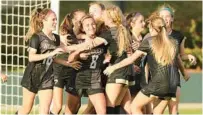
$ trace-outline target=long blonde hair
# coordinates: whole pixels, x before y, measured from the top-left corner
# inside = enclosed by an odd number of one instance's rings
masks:
[[[124,17],[119,7],[115,6],[113,6],[111,7],[106,9],[106,11],[108,18],[112,19],[113,23],[117,25],[118,31],[117,29],[117,33],[116,35],[118,48],[117,55],[120,56],[122,55],[123,51],[127,51],[130,46],[130,39],[131,37],[129,33],[126,28],[126,27],[123,26],[124,18]]]
[[[38,9],[34,9],[31,14],[29,24],[30,22],[28,32],[26,34],[25,40],[28,40],[33,34],[41,31],[43,27],[43,22],[42,24],[43,18],[44,20],[46,16],[50,13],[55,13],[50,9],[46,8],[42,9],[44,8],[36,8]]]
[[[150,26],[158,33],[155,37],[154,35],[155,38],[152,39],[152,51],[155,57],[156,61],[162,65],[167,65],[173,63],[173,61],[176,55],[177,45],[177,44],[174,39],[170,39],[167,34],[166,31],[166,29],[165,24],[163,19],[157,16],[153,17],[152,16],[150,20],[149,21],[149,26]]]

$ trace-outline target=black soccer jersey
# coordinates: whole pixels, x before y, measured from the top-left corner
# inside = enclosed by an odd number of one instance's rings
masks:
[[[177,40],[179,47],[181,43],[184,38],[184,37],[180,31],[172,30],[171,34],[168,36],[170,36],[176,40]]]
[[[165,94],[170,92],[171,88],[174,89],[176,89],[176,86],[172,86],[170,79],[171,79],[170,68],[171,65],[166,65],[164,66],[158,63],[157,62],[155,58],[153,53],[152,52],[151,45],[152,39],[156,39],[151,37],[150,37],[145,39],[144,39],[139,48],[138,49],[138,50],[143,51],[147,53],[147,61],[149,65],[149,68],[152,78],[148,85],[145,87],[143,91],[150,92],[150,93],[154,93],[156,95],[160,95]],[[177,58],[178,52],[177,50],[176,52],[176,56],[174,60]],[[176,41],[176,48],[178,48],[178,44]]]
[[[54,76],[58,76],[57,77],[61,76],[66,77],[71,76],[71,75],[74,70],[73,68],[62,65],[57,63],[53,63],[54,71]],[[75,35],[71,35],[67,36],[68,43],[71,44],[77,44],[78,42],[78,41]],[[59,54],[54,58],[58,59],[56,58],[64,60],[68,60],[69,53],[62,53],[64,54]],[[63,78],[61,77],[61,79],[65,79]]]
[[[82,61],[82,68],[78,71],[82,70],[93,69],[99,69],[103,67],[104,55],[106,52],[106,46],[103,44],[94,48],[89,51],[84,52],[84,53],[88,53],[90,54],[86,60],[80,60],[81,63]],[[78,40],[79,44],[80,43],[84,42],[84,40]]]
[[[53,57],[50,57],[43,60],[33,62],[29,62],[25,70],[23,78],[21,82],[21,85],[31,91],[35,93],[40,89],[52,88],[53,86],[53,80],[51,76],[53,72],[52,62],[53,58],[52,60]],[[38,32],[40,33],[34,34],[30,39],[29,41],[28,52],[30,48],[33,48],[37,50],[37,54],[42,54],[50,52],[56,49],[60,44],[60,38],[58,35],[54,34],[55,38],[55,41],[50,40],[43,32]]]

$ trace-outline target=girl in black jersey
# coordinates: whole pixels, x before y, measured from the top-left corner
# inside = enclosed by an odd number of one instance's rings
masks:
[[[130,46],[130,35],[127,30],[123,25],[124,19],[123,20],[124,17],[120,9],[116,6],[112,6],[112,7],[106,9],[104,13],[103,14],[103,18],[106,26],[108,26],[110,31],[110,37],[106,38],[107,41],[109,45],[108,48],[109,51],[111,56],[110,64],[114,64],[118,63],[125,58],[127,58],[127,52]],[[107,110],[107,114],[119,114],[120,110],[120,106],[122,106],[128,115],[129,114],[131,113],[130,108],[130,98],[131,98],[128,86],[135,84],[131,75],[131,66],[128,66],[123,68],[119,69],[113,73],[108,78],[105,91],[106,90]]]
[[[94,19],[96,23],[96,35],[98,36],[107,29],[105,25],[104,24],[102,17],[103,11],[105,10],[105,6],[101,3],[97,2],[91,2],[89,5],[89,13]],[[89,99],[88,98],[88,103],[86,109],[81,113],[84,114],[94,114],[96,113],[94,107]],[[102,76],[102,84],[104,88],[106,83],[107,77],[107,75],[106,77],[103,73]],[[104,68],[104,70],[106,65],[107,67],[108,61],[108,60],[106,59],[110,56],[107,54],[105,54],[105,57],[108,57],[106,58],[105,59],[104,65],[105,64]],[[83,39],[87,38],[86,34],[82,34],[81,32],[81,35],[79,39]]]
[[[134,12],[129,14],[126,16],[127,27],[128,27],[132,37],[132,53],[135,52],[140,45],[142,40],[142,37],[141,32],[144,30],[145,26],[144,18],[142,14],[138,12]],[[144,75],[143,72],[142,72],[140,67],[141,59],[138,61],[133,66],[133,74],[135,81],[135,85],[129,87],[132,98],[130,99],[134,99],[134,98],[141,88],[140,83],[141,82],[140,79],[145,76],[141,76]]]
[[[149,65],[150,70],[152,77],[151,81],[143,88],[141,90],[136,96],[131,105],[131,110],[133,114],[140,114],[142,113],[141,108],[142,110],[143,106],[152,101],[158,97],[166,98],[167,97],[171,98],[168,94],[170,91],[171,86],[170,85],[170,80],[169,82],[170,77],[168,69],[171,64],[174,63],[176,58],[177,58],[178,50],[177,48],[178,44],[175,40],[171,39],[169,39],[166,32],[164,20],[162,18],[158,17],[154,17],[149,20],[149,30],[152,37],[148,38],[143,41],[138,49],[133,54],[133,55],[125,59],[119,63],[109,67],[104,71],[104,73],[109,75],[116,70],[132,63],[138,58],[143,55],[147,55],[147,62]],[[161,110],[157,111],[153,114],[158,114],[162,113],[167,105],[168,100],[163,100],[157,107]]]
[[[29,52],[28,57],[29,62],[25,70],[21,84],[23,88],[23,103],[22,107],[18,110],[17,114],[29,114],[32,108],[34,102],[35,96],[38,93],[40,104],[39,113],[42,114],[48,114],[49,112],[51,102],[52,98],[53,80],[53,76],[52,75],[53,71],[52,62],[53,56],[60,53],[62,51],[64,51],[60,48],[56,47],[60,45],[60,40],[58,35],[51,33],[56,29],[57,17],[56,19],[56,14],[50,9],[44,9],[38,8],[32,12],[30,20],[30,24],[29,29],[27,33],[26,38],[29,42],[28,51]]]
[[[102,71],[101,67],[103,66],[104,55],[105,51],[105,44],[92,48],[92,49],[81,53],[80,56],[80,62],[82,62],[82,66],[78,71],[76,77],[76,88],[78,92],[78,93],[81,97],[83,94],[87,94],[95,109],[97,114],[106,114],[106,102],[104,94],[104,90],[102,86],[101,79],[101,75]],[[85,39],[85,43],[86,42],[91,42],[96,36],[96,24],[94,20],[91,16],[87,15],[81,19],[81,28],[85,33],[85,34],[89,37]],[[81,42],[84,41],[84,40],[80,40]],[[85,54],[89,57],[84,56]]]
[[[110,53],[111,57],[110,63],[112,64],[120,62],[123,59],[127,57],[127,50],[129,46],[130,48],[130,39],[129,41],[130,36],[127,32],[126,28],[122,25],[123,20],[123,16],[122,13],[118,7],[114,6],[113,6],[104,11],[103,15],[104,17],[104,21],[106,26],[110,27],[110,31],[106,31],[101,33],[100,37],[97,37],[90,41],[80,44],[83,46],[85,46],[91,49],[100,45],[108,43],[108,49]],[[114,114],[119,113],[120,105],[122,105],[124,109],[125,109],[127,113],[131,113],[130,110],[130,93],[128,89],[128,85],[133,85],[135,81],[131,80],[133,76],[129,76],[131,73],[130,69],[131,70],[130,66],[118,70],[110,77],[108,78],[106,88],[106,92],[107,98],[106,96],[107,102],[107,114]],[[71,62],[81,51],[80,52],[80,49],[72,53],[72,55],[69,61]]]
[[[62,108],[63,102],[63,91],[64,85],[66,88],[67,95],[66,99],[65,114],[76,114],[80,106],[80,100],[79,96],[78,96],[75,88],[75,84],[76,70],[73,69],[79,69],[80,66],[78,62],[67,63],[67,58],[68,60],[69,53],[65,53],[57,56],[54,60],[57,63],[54,63],[54,83],[53,100],[53,104],[52,109],[50,113],[55,114],[59,114]],[[76,22],[80,22],[79,21],[85,14],[85,12],[80,10],[76,10],[71,13],[66,15],[60,27],[60,35],[62,36],[61,39],[62,44],[66,45],[77,44],[77,39],[75,35],[75,31],[77,27],[74,26]]]
[[[182,66],[182,68],[179,67],[180,71],[181,70],[185,80],[187,81],[189,78],[188,74],[187,73],[183,68],[182,62],[180,61],[184,60],[188,60],[192,63],[190,64],[196,64],[196,60],[194,56],[190,54],[185,54],[184,51],[184,45],[186,38],[180,32],[173,29],[172,26],[174,19],[174,11],[172,7],[168,5],[163,5],[159,7],[157,11],[159,16],[163,18],[166,24],[166,29],[168,34],[173,38],[178,41],[179,47],[179,51],[181,59],[178,60],[179,65],[177,66]],[[180,95],[180,76],[178,72],[178,67],[176,66],[174,66],[172,70],[174,70],[174,73],[176,73],[176,78],[178,78],[177,85],[178,86],[176,92],[176,100],[171,100],[169,103],[169,113],[172,114],[177,114],[178,112],[178,106]]]
[[[130,31],[132,38],[132,53],[133,53],[137,50],[141,43],[143,39],[141,34],[144,29],[145,29],[145,25],[144,16],[139,12],[133,12],[129,14],[126,17],[127,26]],[[133,68],[133,74],[132,74],[135,80],[135,85],[129,87],[131,95],[131,100],[133,100],[137,94],[141,89],[143,87],[148,83],[148,79],[145,74],[145,68],[146,56],[143,56],[145,57],[139,59],[134,63]],[[146,105],[143,110],[143,113],[148,114],[152,113],[151,103],[150,103]]]

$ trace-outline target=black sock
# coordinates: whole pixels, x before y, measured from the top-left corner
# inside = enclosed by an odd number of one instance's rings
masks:
[[[17,112],[16,110],[15,115],[18,115],[18,111]]]
[[[106,113],[109,114],[115,114],[115,108],[113,107],[108,107],[107,105]]]
[[[118,105],[114,108],[116,108],[116,114],[127,114],[123,107],[120,105]]]

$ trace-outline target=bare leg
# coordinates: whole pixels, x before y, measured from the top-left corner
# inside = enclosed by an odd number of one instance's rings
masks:
[[[32,108],[34,101],[36,93],[35,95],[35,93],[31,92],[27,89],[23,87],[23,103],[22,107],[18,110],[18,114],[29,114]]]
[[[41,114],[48,114],[49,112],[50,107],[52,99],[52,95],[53,91],[52,89],[47,89],[45,90],[40,90],[38,94],[39,96],[39,101],[40,105],[39,112]]]
[[[106,114],[106,100],[104,94],[105,93],[96,93],[98,94],[89,95],[89,98],[94,106],[97,114]]]

